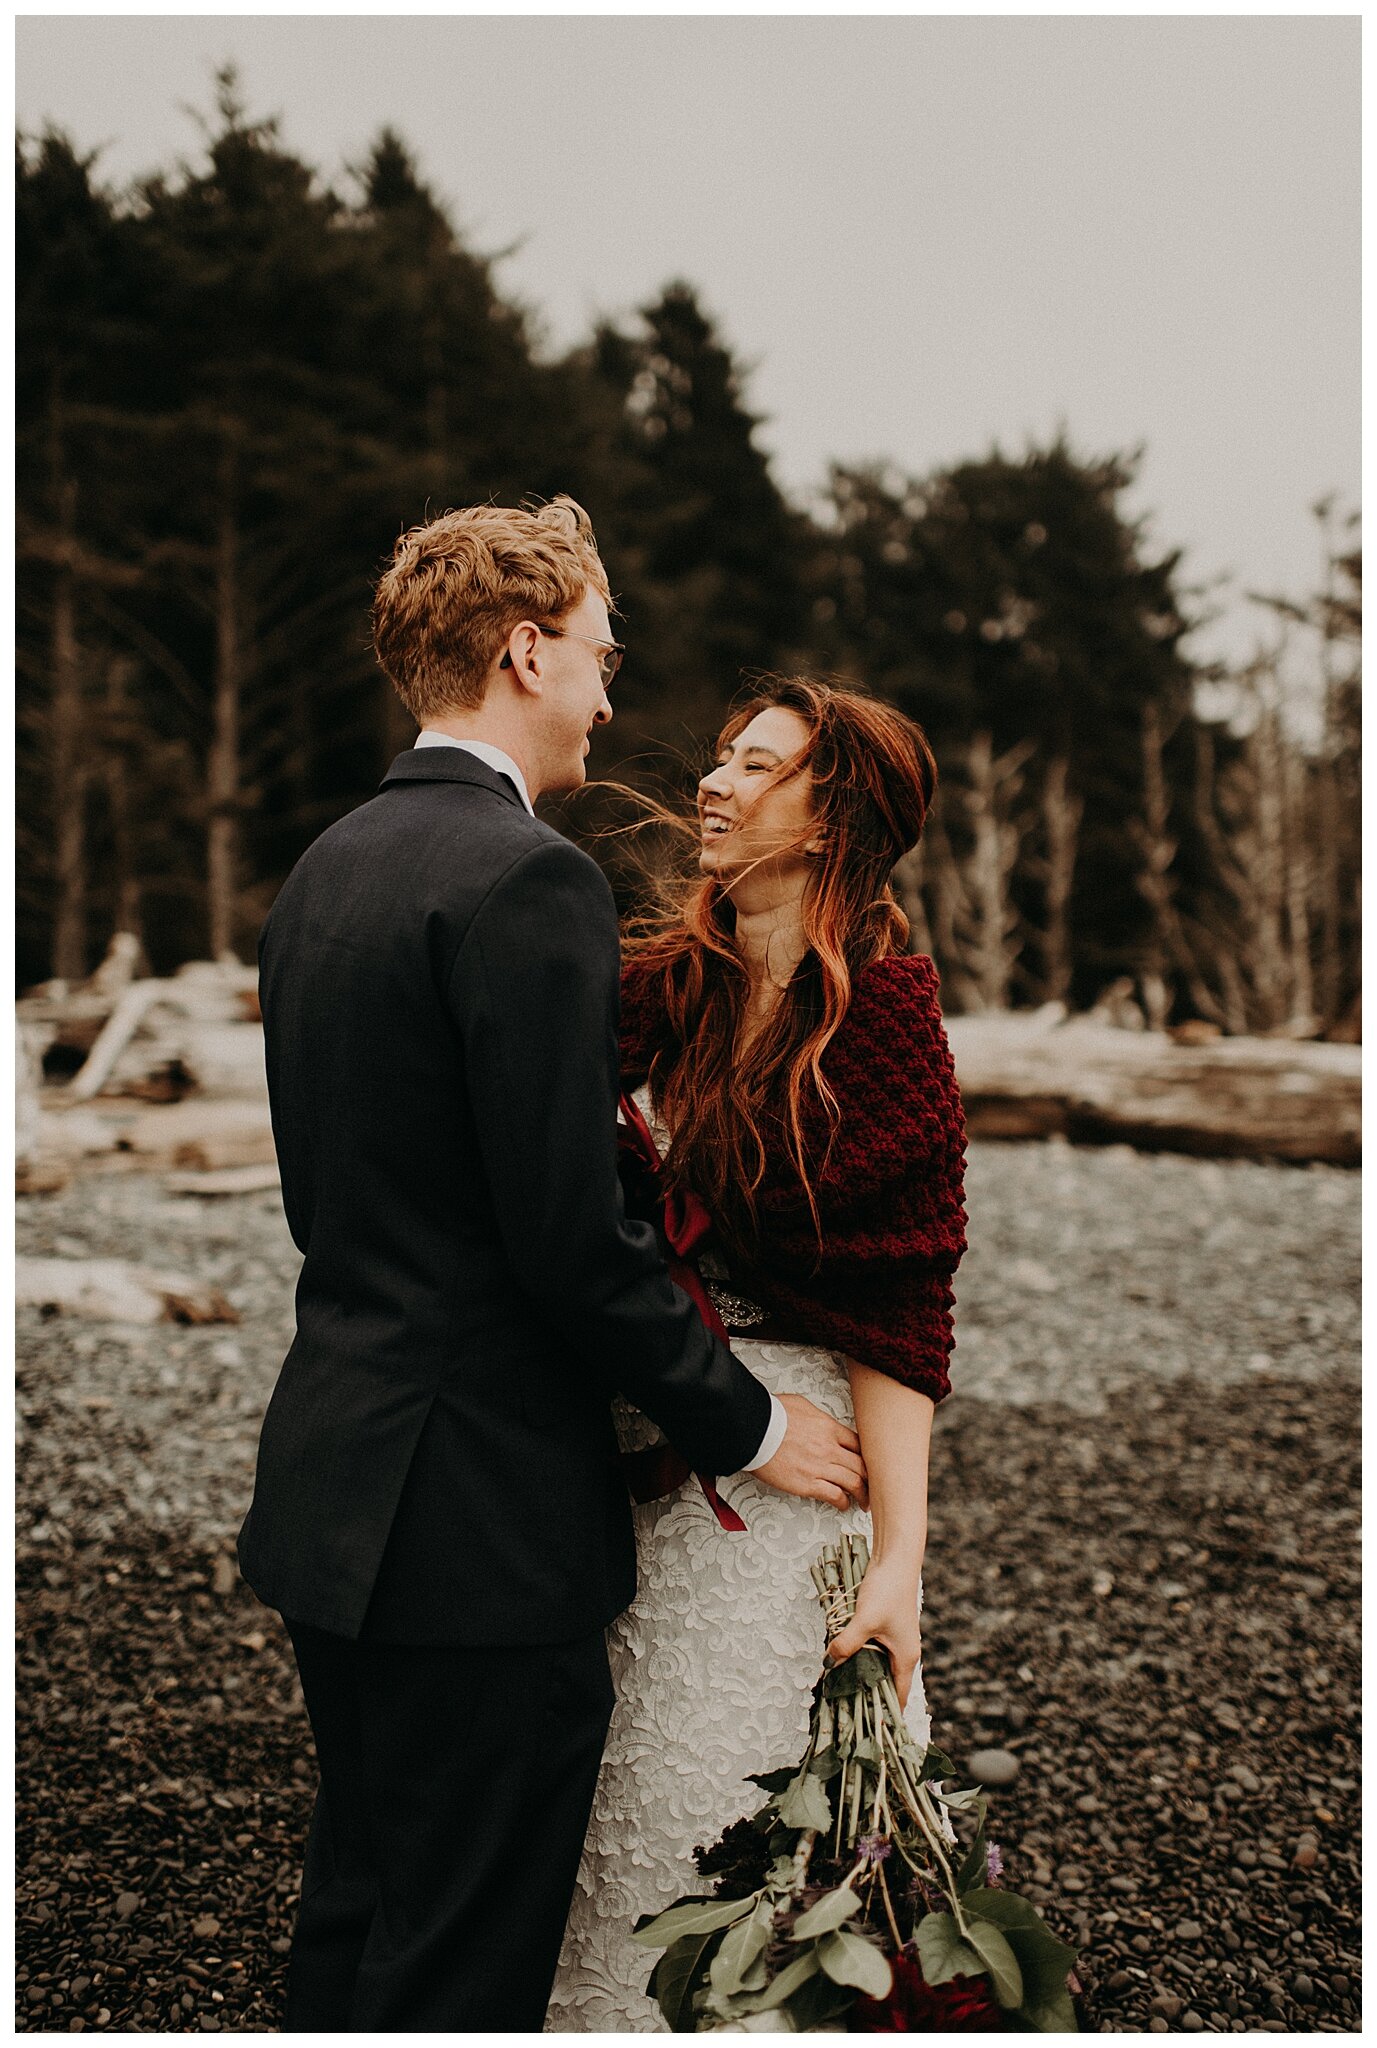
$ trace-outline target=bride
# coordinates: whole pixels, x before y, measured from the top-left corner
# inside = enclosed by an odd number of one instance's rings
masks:
[[[856,692],[793,678],[770,683],[729,722],[698,792],[699,873],[670,910],[627,939],[622,1002],[622,1071],[659,1145],[664,1188],[694,1191],[714,1221],[702,1272],[739,1357],[773,1391],[802,1393],[857,1430],[868,1472],[870,1513],[781,1496],[745,1474],[730,1482],[730,1502],[747,1527],[727,1533],[696,1484],[636,1508],[639,1595],[608,1632],[616,1704],[546,2028],[558,2031],[667,2031],[644,1989],[654,1958],[628,1939],[636,1921],[697,1887],[691,1854],[761,1802],[747,1775],[790,1763],[803,1747],[823,1638],[808,1566],[843,1529],[867,1533],[873,1554],[853,1626],[833,1647],[844,1658],[870,1639],[885,1644],[917,1740],[930,1737],[918,1657],[929,1443],[934,1406],[948,1392],[953,1273],[963,1250],[963,1123],[930,960],[904,953],[909,926],[888,885],[891,867],[920,837],[937,772],[922,729],[891,707]],[[622,1408],[618,1428],[630,1453],[657,1441],[645,1418]]]

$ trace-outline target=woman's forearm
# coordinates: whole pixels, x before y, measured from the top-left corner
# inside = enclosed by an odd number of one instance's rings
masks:
[[[875,1558],[916,1581],[921,1570],[927,1538],[929,1453],[935,1404],[930,1397],[854,1360],[847,1360],[857,1428],[867,1472]]]

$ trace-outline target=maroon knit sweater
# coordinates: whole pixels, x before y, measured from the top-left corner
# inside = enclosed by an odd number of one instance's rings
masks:
[[[860,971],[846,1017],[820,1062],[842,1116],[826,1172],[811,1174],[823,1235],[822,1261],[805,1189],[783,1150],[769,1159],[756,1197],[760,1228],[759,1263],[735,1277],[793,1339],[833,1348],[940,1401],[950,1390],[947,1362],[953,1346],[951,1278],[965,1248],[963,1189],[965,1128],[953,1065],[941,1019],[936,968],[927,956],[891,956]],[[657,1052],[673,1059],[675,1047],[654,974],[631,962],[622,975],[622,1080],[629,1091],[646,1079]],[[820,1103],[803,1117],[809,1161],[822,1157],[828,1125]]]

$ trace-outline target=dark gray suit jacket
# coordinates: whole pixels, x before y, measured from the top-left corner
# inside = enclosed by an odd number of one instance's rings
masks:
[[[375,797],[325,832],[293,868],[262,930],[260,960],[268,1078],[287,1220],[304,1260],[297,1292],[297,1329],[263,1426],[253,1502],[239,1540],[241,1571],[262,1600],[293,1618],[350,1637],[414,1643],[563,1641],[607,1623],[634,1595],[634,1538],[608,1410],[614,1388],[651,1416],[695,1467],[731,1473],[757,1453],[770,1419],[770,1398],[670,1282],[649,1226],[627,1219],[616,1171],[618,932],[610,889],[595,861],[525,810],[507,777],[462,750],[436,747],[401,754]]]

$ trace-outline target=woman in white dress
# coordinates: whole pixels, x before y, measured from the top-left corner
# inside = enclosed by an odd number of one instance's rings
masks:
[[[699,875],[628,943],[623,988],[623,1068],[662,1155],[661,1191],[691,1190],[707,1205],[715,1231],[700,1268],[739,1357],[772,1391],[800,1393],[857,1429],[869,1477],[870,1513],[782,1496],[744,1474],[723,1484],[745,1531],[725,1531],[696,1482],[636,1508],[639,1595],[608,1633],[617,1701],[546,2027],[549,2031],[666,2032],[645,1987],[654,1958],[629,1938],[636,1920],[711,1882],[696,1875],[692,1853],[763,1802],[748,1776],[790,1763],[802,1752],[824,1636],[808,1568],[843,1529],[866,1533],[873,1555],[853,1627],[833,1648],[844,1657],[870,1639],[886,1645],[916,1738],[930,1737],[918,1657],[929,1438],[951,1347],[951,1276],[964,1247],[963,1124],[930,961],[904,953],[908,925],[887,883],[892,866],[920,836],[936,772],[923,732],[891,707],[851,691],[798,679],[770,684],[729,722],[698,795]],[[656,1442],[654,1427],[625,1407],[617,1420],[628,1453]]]

